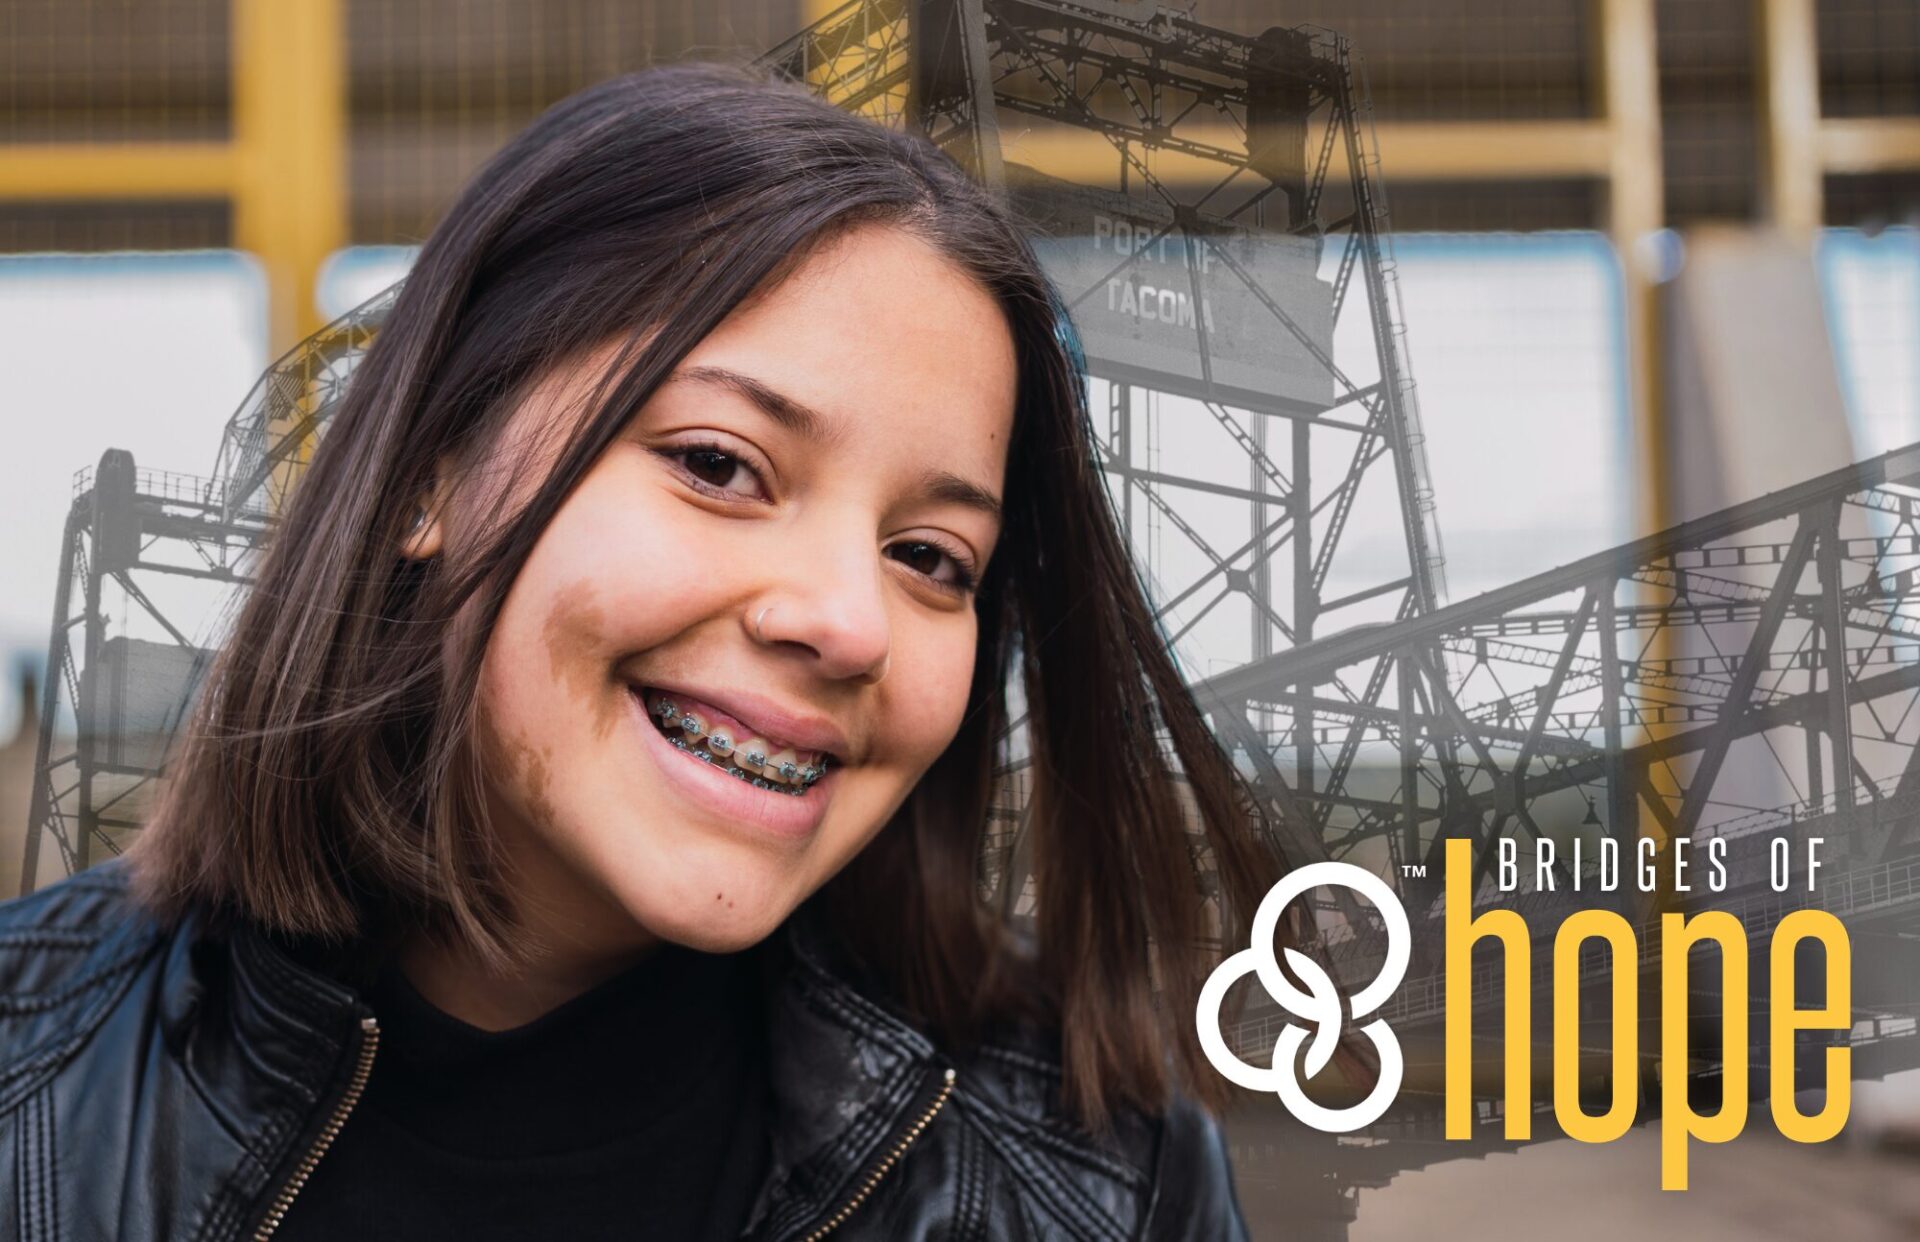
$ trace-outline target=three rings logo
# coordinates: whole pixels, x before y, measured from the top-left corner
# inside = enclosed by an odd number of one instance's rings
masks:
[[[1346,1109],[1326,1109],[1306,1097],[1296,1072],[1301,1046],[1307,1040],[1305,1072],[1309,1079],[1325,1068],[1336,1046],[1343,1019],[1334,983],[1313,960],[1290,948],[1285,950],[1288,966],[1308,987],[1303,993],[1282,971],[1273,950],[1276,930],[1287,905],[1296,897],[1320,887],[1348,887],[1373,903],[1384,920],[1388,949],[1379,976],[1352,996],[1352,1016],[1358,1021],[1377,1010],[1402,982],[1411,956],[1411,934],[1405,909],[1389,886],[1372,872],[1348,863],[1320,862],[1292,871],[1271,889],[1256,911],[1252,926],[1252,946],[1225,959],[1203,986],[1195,1013],[1201,1047],[1214,1068],[1230,1081],[1253,1090],[1276,1092],[1285,1107],[1302,1122],[1325,1133],[1348,1133],[1377,1121],[1398,1095],[1405,1065],[1398,1040],[1384,1018],[1359,1027],[1378,1051],[1381,1077],[1363,1102]],[[1281,1029],[1269,1069],[1247,1064],[1227,1046],[1220,1024],[1221,1005],[1232,983],[1252,972],[1281,1008],[1313,1025],[1311,1030],[1289,1023]]]

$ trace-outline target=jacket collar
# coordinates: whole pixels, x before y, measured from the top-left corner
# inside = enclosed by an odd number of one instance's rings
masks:
[[[750,1214],[747,1237],[783,1239],[800,1235],[860,1194],[861,1184],[940,1089],[946,1062],[927,1036],[855,982],[850,963],[828,932],[814,902],[803,904],[784,925],[780,939],[786,954],[772,957],[768,1009],[771,1160],[768,1176]]]
[[[811,903],[805,903],[758,950],[766,980],[770,1164],[750,1214],[747,1237],[775,1239],[799,1235],[857,1194],[861,1178],[874,1167],[942,1084],[946,1061],[923,1033],[856,981],[856,973]],[[360,1020],[373,1014],[355,989],[315,967],[301,949],[244,922],[234,926],[224,954],[196,926],[169,946],[164,1024],[182,1054],[219,1061],[200,1070],[233,1075],[252,1060],[278,1083],[230,1084],[256,1101],[263,1084],[290,1109],[311,1114],[287,1129],[302,1134],[320,1121],[312,1115],[337,1094],[361,1038]],[[224,1021],[245,1054],[219,1049],[223,1041],[186,1038],[207,998],[217,992],[225,997]],[[216,974],[232,976],[223,988]]]

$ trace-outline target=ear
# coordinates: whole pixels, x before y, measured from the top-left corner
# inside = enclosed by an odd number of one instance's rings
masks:
[[[446,542],[445,524],[448,518],[451,474],[448,461],[443,457],[436,471],[436,482],[432,492],[419,498],[409,516],[400,551],[402,556],[412,559],[427,559],[440,554]]]

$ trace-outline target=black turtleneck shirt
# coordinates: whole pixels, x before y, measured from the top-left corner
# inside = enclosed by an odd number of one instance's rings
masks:
[[[434,1007],[389,963],[365,996],[380,1026],[378,1050],[362,1095],[274,1235],[283,1242],[443,1238],[477,1242],[566,1239],[683,1239],[712,1242],[738,1237],[765,1169],[765,1021],[754,954],[712,955],[664,944],[637,965],[521,1027],[495,1033],[476,1028]]]

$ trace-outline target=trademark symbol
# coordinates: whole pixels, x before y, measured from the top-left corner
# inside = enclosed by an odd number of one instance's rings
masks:
[[[1425,878],[1427,869],[1426,864],[1401,864],[1401,874],[1406,878]]]

